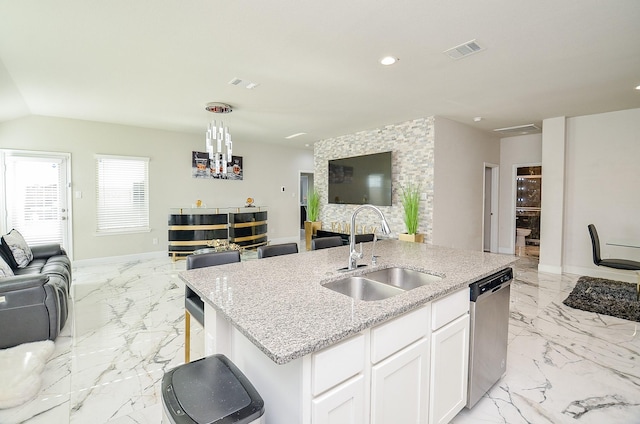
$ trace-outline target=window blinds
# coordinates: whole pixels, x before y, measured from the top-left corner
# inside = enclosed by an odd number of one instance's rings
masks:
[[[117,233],[126,232],[149,231],[149,209],[148,168],[149,158],[96,155],[96,169],[97,225],[97,233]]]

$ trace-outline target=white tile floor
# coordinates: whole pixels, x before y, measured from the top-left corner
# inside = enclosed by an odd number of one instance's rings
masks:
[[[160,381],[165,371],[182,363],[184,342],[183,285],[176,274],[186,266],[184,261],[174,262],[165,258],[101,266],[77,268],[74,272],[74,297],[70,320],[56,343],[56,351],[46,366],[42,390],[36,399],[20,407],[0,411],[0,424],[20,423],[85,423],[98,424],[159,423],[161,419]],[[567,308],[562,302],[577,280],[577,276],[537,273],[535,258],[522,258],[516,266],[516,278],[512,286],[508,374],[471,411],[465,410],[454,419],[453,423],[640,423],[640,337],[637,323]],[[203,351],[201,330],[196,322],[192,327],[192,358],[200,357]]]

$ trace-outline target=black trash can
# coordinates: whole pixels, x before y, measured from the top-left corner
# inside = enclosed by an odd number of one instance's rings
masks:
[[[212,423],[229,424],[258,424],[263,423],[264,403],[257,391],[246,377],[226,356],[219,354],[206,357],[177,367],[164,374],[162,382],[163,424],[208,424]]]

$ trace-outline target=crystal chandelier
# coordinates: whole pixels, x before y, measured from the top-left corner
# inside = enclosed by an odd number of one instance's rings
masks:
[[[227,174],[227,162],[232,160],[232,142],[228,127],[225,127],[221,120],[218,126],[214,119],[209,125],[206,134],[206,150],[209,156],[211,169],[215,175]],[[223,114],[232,112],[231,106],[227,104],[213,102],[206,105],[205,109],[210,112],[214,113]],[[214,150],[214,143],[216,147]],[[224,142],[224,151],[223,147]]]

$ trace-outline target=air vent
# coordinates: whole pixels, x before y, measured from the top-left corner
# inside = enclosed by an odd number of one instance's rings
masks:
[[[493,131],[498,133],[511,135],[520,134],[528,134],[539,133],[541,129],[533,123],[524,125],[494,129]]]
[[[453,59],[459,59],[470,55],[479,52],[485,49],[479,45],[474,39],[470,41],[444,51],[444,53]]]

